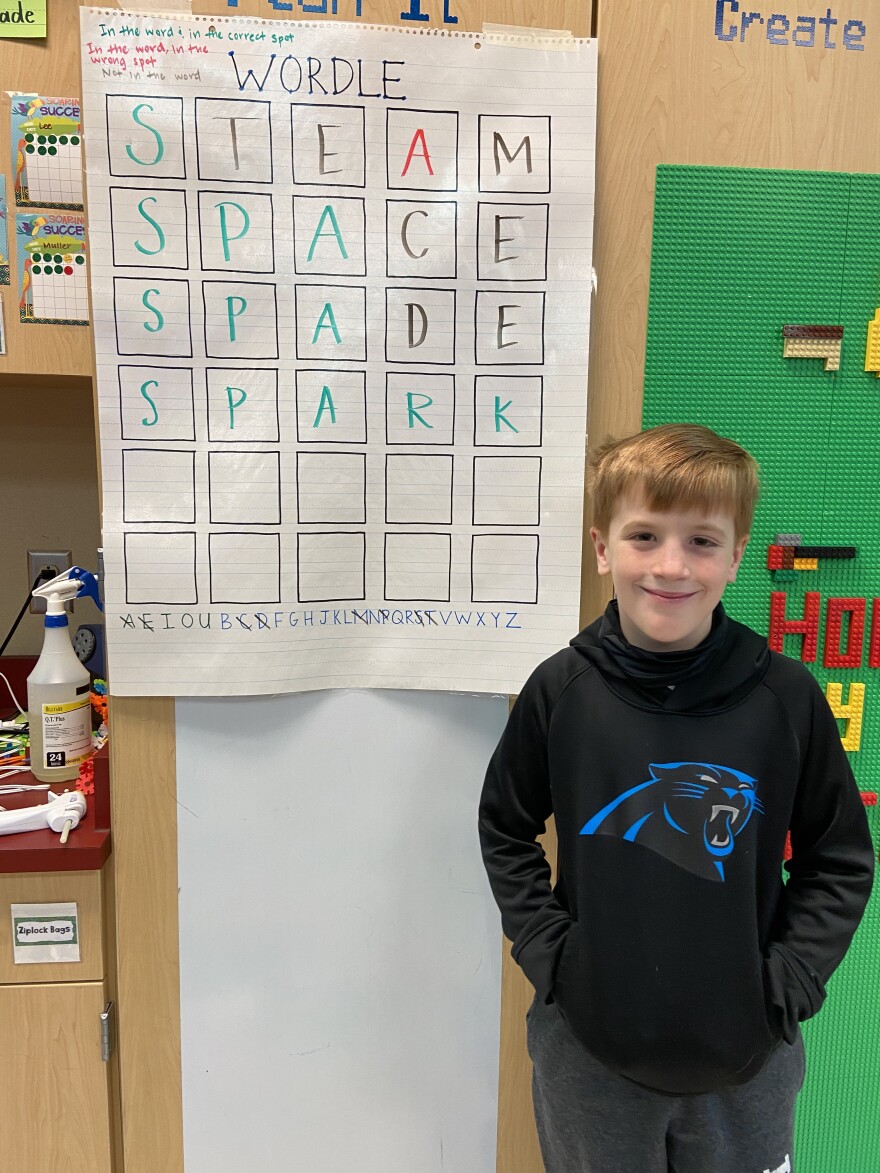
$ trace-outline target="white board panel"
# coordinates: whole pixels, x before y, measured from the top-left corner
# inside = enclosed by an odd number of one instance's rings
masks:
[[[507,699],[500,697],[386,691],[324,692],[232,701],[189,699],[176,702],[185,1173],[288,1173],[495,1173],[501,954],[500,924],[480,860],[475,815],[483,773],[507,715]]]

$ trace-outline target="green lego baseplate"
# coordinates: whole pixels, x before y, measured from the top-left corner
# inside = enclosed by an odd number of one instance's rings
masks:
[[[646,361],[643,426],[685,421],[703,423],[749,448],[761,465],[762,496],[740,574],[724,598],[730,614],[772,637],[774,645],[796,659],[817,650],[808,665],[822,686],[840,685],[838,715],[849,758],[864,797],[876,850],[880,837],[876,796],[880,781],[880,601],[880,471],[880,382],[865,366],[868,326],[880,305],[880,176],[800,171],[663,166],[657,170]],[[877,1173],[880,1168],[880,1016],[872,1009],[871,992],[880,985],[880,882],[849,954],[829,983],[827,1003],[817,1018],[804,1026],[809,1071],[797,1110],[797,1168],[800,1173]],[[827,370],[823,356],[784,357],[783,327],[843,327],[838,369]],[[776,620],[771,634],[771,596],[777,594]],[[807,617],[806,634],[798,634],[792,624]]]

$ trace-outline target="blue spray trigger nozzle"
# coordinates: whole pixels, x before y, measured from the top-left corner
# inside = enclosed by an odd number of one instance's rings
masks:
[[[103,605],[99,596],[97,579],[93,574],[78,566],[73,566],[66,575],[70,579],[80,580],[81,585],[75,598],[91,597],[100,611],[103,611]]]

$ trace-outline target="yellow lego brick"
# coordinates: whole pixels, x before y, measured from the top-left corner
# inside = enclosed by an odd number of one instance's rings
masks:
[[[861,734],[864,707],[865,689],[864,683],[851,683],[846,704],[842,699],[842,684],[829,682],[825,689],[826,697],[835,718],[846,720],[847,724],[845,732],[841,739],[844,749],[848,752],[855,752],[860,748]]]
[[[874,318],[868,324],[866,347],[865,370],[874,372],[880,378],[880,307],[875,312]]]
[[[813,571],[818,569],[818,558],[794,558],[794,570]]]

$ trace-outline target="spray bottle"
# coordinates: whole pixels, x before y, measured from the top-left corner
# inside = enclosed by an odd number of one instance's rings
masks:
[[[43,649],[36,665],[28,678],[27,688],[30,735],[31,772],[40,781],[54,783],[77,779],[80,764],[91,756],[90,676],[73,651],[64,602],[88,595],[102,608],[94,575],[78,567],[74,567],[36,588],[32,594],[45,598],[47,603]]]

